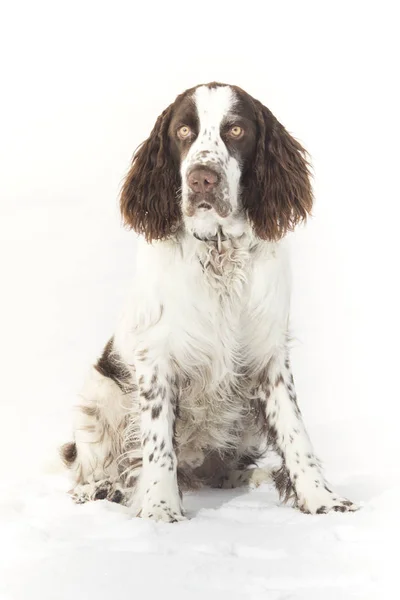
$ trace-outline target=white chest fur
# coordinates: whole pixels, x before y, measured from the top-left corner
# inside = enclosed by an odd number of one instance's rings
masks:
[[[285,339],[289,306],[289,279],[285,253],[279,244],[260,243],[252,248],[249,243],[225,242],[220,253],[213,244],[202,243],[192,238],[185,244],[163,242],[150,246],[142,242],[138,256],[138,270],[133,292],[116,331],[115,342],[118,351],[127,364],[134,365],[138,353],[145,351],[155,365],[160,358],[172,362],[181,384],[179,433],[182,445],[189,444],[194,436],[199,441],[199,429],[205,432],[200,442],[203,446],[229,445],[229,425],[239,420],[243,410],[243,395],[235,392],[240,388],[242,373],[255,374],[266,362],[276,346],[282,344]],[[222,431],[228,439],[221,439]]]

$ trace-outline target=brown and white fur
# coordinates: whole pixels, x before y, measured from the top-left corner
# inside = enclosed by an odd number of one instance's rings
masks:
[[[113,336],[85,383],[76,417],[74,440],[61,450],[74,478],[73,496],[77,503],[101,497],[131,505],[134,516],[172,522],[184,519],[182,491],[201,485],[232,486],[274,480],[282,499],[309,513],[356,510],[354,504],[329,490],[304,426],[297,403],[287,345],[290,290],[289,267],[283,235],[306,218],[313,204],[306,153],[265,106],[237,87],[213,83],[185,91],[160,115],[150,136],[136,152],[121,194],[121,211],[126,224],[139,233],[136,276],[132,292]],[[271,446],[283,461],[277,470],[250,469],[265,452]]]

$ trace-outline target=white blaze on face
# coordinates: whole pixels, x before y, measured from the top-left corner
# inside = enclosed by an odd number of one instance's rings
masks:
[[[199,122],[199,132],[197,137],[181,165],[183,211],[185,215],[185,206],[189,201],[190,190],[187,181],[187,175],[196,166],[202,166],[210,168],[218,174],[220,179],[216,193],[225,202],[230,206],[230,216],[223,218],[216,214],[214,210],[206,211],[199,211],[192,217],[185,216],[186,225],[190,230],[206,237],[215,235],[219,227],[229,231],[233,235],[242,235],[242,219],[237,217],[235,213],[238,206],[238,198],[240,174],[240,166],[237,159],[231,156],[221,136],[221,126],[232,116],[235,105],[237,101],[233,90],[228,86],[223,86],[212,88],[202,86],[196,89],[193,98],[196,106]]]

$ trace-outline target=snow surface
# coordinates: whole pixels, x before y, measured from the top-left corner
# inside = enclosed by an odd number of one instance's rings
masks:
[[[146,598],[307,600],[390,599],[398,596],[400,410],[398,382],[400,324],[398,270],[398,229],[400,206],[398,179],[399,99],[396,76],[399,39],[393,1],[246,1],[244,10],[226,10],[226,3],[203,0],[201,11],[189,1],[152,2],[72,0],[67,2],[16,0],[3,4],[0,25],[1,84],[0,133],[1,380],[0,411],[0,600],[87,600]],[[313,220],[291,238],[293,261],[292,329],[294,336],[292,362],[300,406],[317,454],[323,459],[328,480],[340,493],[363,505],[357,514],[304,515],[278,504],[276,492],[267,484],[257,490],[205,491],[184,496],[189,521],[165,526],[130,518],[125,508],[102,501],[75,507],[65,492],[71,487],[56,458],[58,445],[71,439],[71,411],[86,371],[112,333],[117,314],[134,274],[135,239],[121,228],[117,210],[118,190],[134,148],[148,135],[156,116],[186,87],[213,80],[235,83],[262,100],[312,154],[316,200]]]
[[[130,598],[159,598],[223,599],[336,600],[352,598],[375,599],[394,596],[383,596],[395,576],[398,560],[390,543],[391,529],[397,518],[399,488],[394,487],[382,493],[379,480],[373,483],[367,474],[347,473],[335,482],[339,491],[355,500],[363,499],[363,508],[356,514],[303,515],[289,507],[279,506],[275,490],[267,484],[255,490],[205,490],[184,495],[189,521],[176,524],[164,524],[131,518],[128,509],[104,500],[76,506],[65,493],[69,483],[63,475],[49,474],[22,482],[8,483],[1,491],[1,571],[0,600],[24,600],[31,598],[46,600]]]

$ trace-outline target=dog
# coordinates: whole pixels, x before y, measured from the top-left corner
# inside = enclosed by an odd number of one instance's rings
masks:
[[[183,521],[182,492],[199,486],[230,487],[273,481],[282,500],[309,514],[356,510],[357,506],[329,489],[305,428],[297,401],[288,352],[290,281],[285,235],[310,214],[313,201],[307,153],[265,106],[237,86],[213,83],[188,89],[160,114],[148,139],[137,149],[122,189],[120,203],[124,223],[139,234],[135,284],[112,337],[85,382],[74,425],[74,441],[64,445],[61,453],[74,478],[73,498],[77,503],[104,498],[132,506],[132,514],[148,519],[170,522]],[[272,470],[256,466],[270,447],[280,456],[280,466]]]

